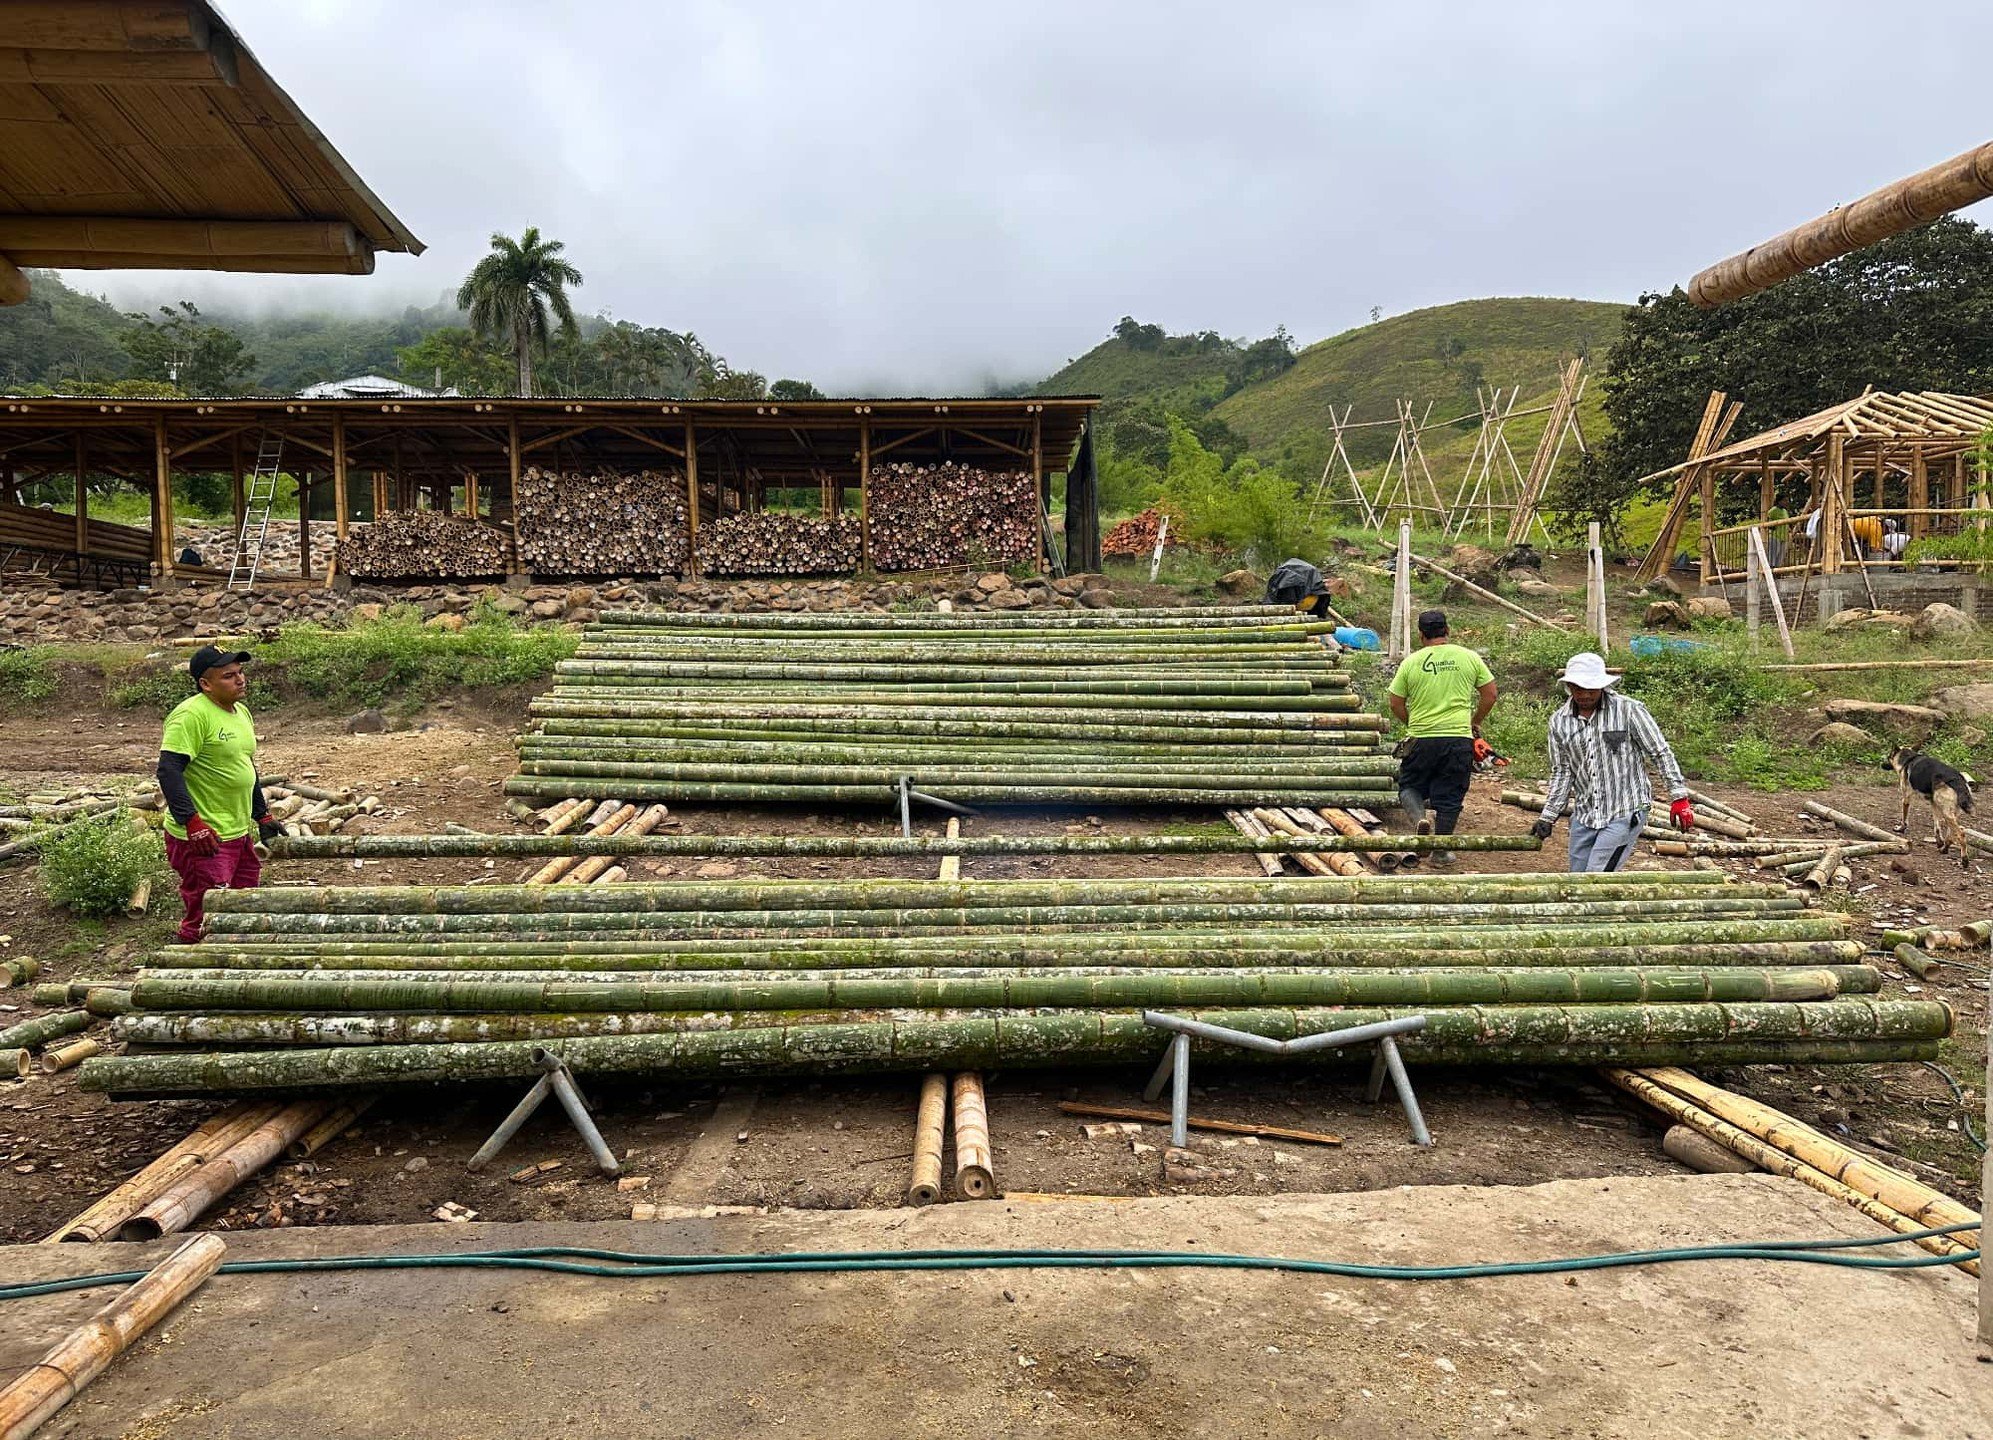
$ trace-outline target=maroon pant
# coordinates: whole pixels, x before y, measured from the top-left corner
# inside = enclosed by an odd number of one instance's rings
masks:
[[[177,935],[182,942],[193,943],[201,938],[205,895],[209,890],[219,888],[246,889],[256,887],[260,880],[260,861],[254,850],[256,837],[253,833],[219,843],[214,855],[198,855],[191,843],[168,835],[165,840],[169,862],[180,878],[180,894],[186,911]]]

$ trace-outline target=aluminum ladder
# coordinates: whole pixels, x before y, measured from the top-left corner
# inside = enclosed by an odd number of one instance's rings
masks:
[[[278,484],[283,438],[265,431],[261,436],[255,465],[246,488],[242,526],[237,536],[226,589],[246,591],[252,590],[259,569]]]

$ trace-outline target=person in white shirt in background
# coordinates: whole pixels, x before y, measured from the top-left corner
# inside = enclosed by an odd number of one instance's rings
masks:
[[[1643,703],[1612,691],[1620,677],[1609,672],[1601,655],[1585,652],[1572,656],[1561,677],[1570,701],[1552,713],[1547,733],[1551,773],[1544,809],[1530,834],[1547,841],[1568,800],[1570,805],[1569,864],[1570,872],[1611,872],[1624,869],[1644,828],[1654,792],[1647,765],[1657,766],[1671,796],[1671,821],[1677,830],[1689,831],[1695,822],[1683,773],[1658,725]]]

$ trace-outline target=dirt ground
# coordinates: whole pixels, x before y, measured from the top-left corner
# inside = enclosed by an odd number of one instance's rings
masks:
[[[1437,1147],[1411,1147],[1395,1107],[1363,1104],[1360,1071],[1200,1072],[1196,1113],[1329,1131],[1346,1138],[1341,1147],[1206,1140],[1216,1173],[1198,1192],[1263,1195],[1435,1184],[1503,1184],[1675,1172],[1650,1118],[1584,1071],[1415,1071]],[[913,1095],[904,1081],[840,1081],[830,1085],[779,1081],[728,1092],[705,1085],[598,1085],[591,1097],[626,1170],[682,1203],[830,1209],[897,1205],[904,1188]],[[220,1228],[420,1222],[447,1200],[493,1221],[624,1218],[651,1193],[621,1190],[595,1172],[579,1142],[549,1106],[487,1174],[471,1175],[463,1164],[516,1098],[508,1089],[442,1089],[392,1096],[310,1162],[273,1168],[238,1190],[208,1222]],[[348,736],[334,716],[266,715],[264,770],[380,794],[384,812],[358,823],[383,832],[437,832],[446,821],[506,833],[528,833],[504,813],[500,791],[524,708],[515,697],[439,704],[401,732]],[[37,1239],[179,1138],[213,1107],[197,1102],[116,1103],[79,1091],[73,1073],[0,1086],[0,1240]],[[1003,1189],[1125,1196],[1165,1195],[1161,1126],[1089,1139],[1060,1102],[1141,1105],[1142,1071],[996,1073],[989,1081],[997,1176]],[[1943,1080],[1920,1066],[1754,1068],[1720,1077],[1968,1199],[1976,1195],[1977,1165]],[[0,955],[40,957],[46,979],[115,975],[139,966],[177,918],[177,898],[162,894],[145,920],[80,926],[42,901],[27,866],[0,871]],[[85,710],[56,717],[0,716],[10,783],[30,787],[150,769],[158,744],[153,720]],[[1853,900],[1876,926],[1974,919],[1993,909],[1993,875],[1966,876],[1930,852],[1902,868],[1861,865]],[[966,858],[963,876],[1259,873],[1246,856]],[[476,860],[273,864],[266,884],[517,880],[518,871]],[[895,833],[891,818],[686,807],[672,816],[677,833]],[[642,862],[646,876],[931,874],[930,862],[774,860]],[[1891,989],[1944,999],[1960,1013],[1953,1067],[1971,1075],[1985,1050],[1985,984],[1950,964],[1928,983],[1898,976]],[[1091,834],[1209,825],[1211,816],[1106,813],[1055,818]],[[1500,777],[1478,781],[1463,829],[1519,833],[1532,817],[1499,803]],[[1725,794],[1773,833],[1805,834],[1795,797]],[[1893,823],[1891,789],[1844,785],[1821,798],[1877,823]],[[1475,855],[1473,869],[1560,869],[1557,853]],[[1042,832],[1044,813],[972,819],[969,833]],[[33,1012],[25,991],[0,992],[0,1024]],[[506,1173],[540,1159],[561,1163],[519,1184]],[[1636,865],[1662,869],[1689,863],[1645,855]]]
[[[1950,1268],[1893,1273],[1723,1261],[1425,1283],[1232,1269],[1025,1269],[613,1279],[461,1268],[219,1276],[97,1380],[42,1433],[54,1440],[291,1440],[295,1437],[816,1436],[1290,1437],[1353,1440],[1382,1435],[1637,1440],[1993,1436],[1993,1388],[1973,1342],[1973,1282]],[[695,1209],[646,1223],[319,1228],[228,1236],[234,1259],[423,1253],[562,1244],[667,1254],[1100,1246],[1422,1265],[1550,1258],[1738,1240],[1870,1238],[1873,1226],[1849,1208],[1776,1176],[1665,1176],[1484,1188],[1430,1186],[1350,1195],[987,1203],[912,1210],[705,1216]],[[24,1365],[102,1301],[101,1290],[10,1302],[0,1332],[0,1374]],[[135,1247],[40,1246],[0,1251],[0,1272],[21,1280],[77,1275],[163,1256],[171,1241]]]

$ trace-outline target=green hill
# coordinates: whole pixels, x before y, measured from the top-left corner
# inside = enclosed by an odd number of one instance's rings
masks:
[[[1433,419],[1473,414],[1476,385],[1523,387],[1523,408],[1554,393],[1559,361],[1582,352],[1597,364],[1618,334],[1626,306],[1606,302],[1533,298],[1494,298],[1460,302],[1395,316],[1330,338],[1302,350],[1292,368],[1228,396],[1213,412],[1264,456],[1277,457],[1296,447],[1312,449],[1308,441],[1327,430],[1329,407],[1353,406],[1355,420],[1390,419],[1397,399],[1409,399],[1422,410],[1431,401]],[[1375,443],[1365,443],[1357,463],[1383,458]],[[1389,449],[1389,430],[1363,432]],[[1462,460],[1474,434],[1472,425],[1463,427]]]
[[[1167,336],[1159,339],[1111,337],[1036,386],[1036,394],[1095,394],[1110,402],[1156,399],[1178,410],[1203,410],[1218,402],[1242,357],[1241,347],[1214,336]]]

